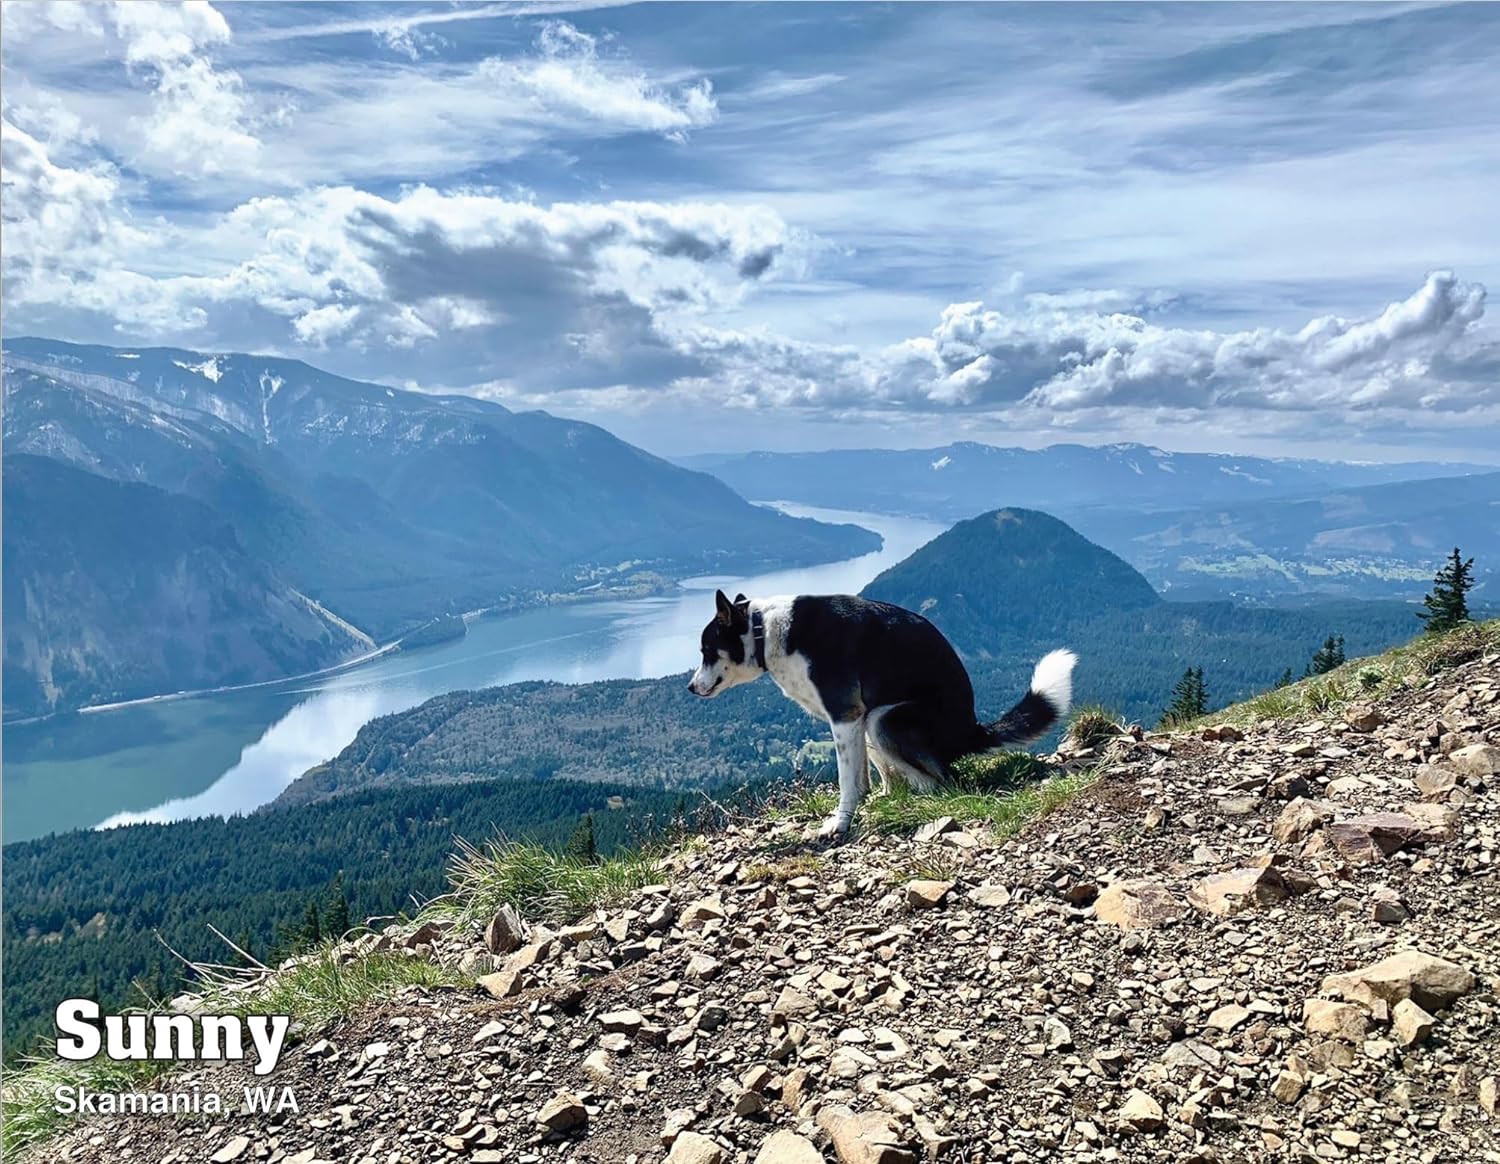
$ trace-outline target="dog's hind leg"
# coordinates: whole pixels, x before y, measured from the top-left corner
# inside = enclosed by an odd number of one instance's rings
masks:
[[[945,768],[936,757],[931,742],[924,709],[918,704],[908,702],[879,709],[868,716],[868,729],[872,745],[878,754],[884,757],[889,767],[889,779],[905,781],[912,790],[921,793],[935,792],[946,776]]]
[[[847,832],[869,781],[864,717],[860,715],[849,720],[832,724],[838,768],[840,793],[838,808],[823,824],[819,831],[819,836],[833,836]]]

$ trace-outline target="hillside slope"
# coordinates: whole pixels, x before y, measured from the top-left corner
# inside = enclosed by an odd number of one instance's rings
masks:
[[[53,707],[136,697],[174,688],[252,682],[330,665],[374,645],[320,609],[243,549],[232,528],[201,502],[143,485],[111,481],[46,458],[11,453],[4,461],[5,711],[37,714]]]
[[[1475,601],[1487,601],[1500,555],[1500,473],[1491,472],[1330,490],[1311,497],[1272,499],[1158,512],[1114,508],[1070,514],[1070,520],[1087,535],[1126,557],[1157,586],[1171,593],[1222,592],[1226,587],[1247,595],[1307,594],[1368,596],[1421,593],[1429,586],[1437,563],[1456,544],[1477,561]]]
[[[996,796],[944,799],[917,832],[883,830],[873,805],[853,839],[832,852],[806,839],[821,804],[692,840],[588,908],[565,910],[471,864],[467,891],[417,924],[388,927],[282,973],[305,982],[323,959],[432,964],[461,981],[480,976],[468,995],[420,984],[312,1030],[271,1081],[297,1088],[299,1115],[153,1124],[153,1152],[337,1159],[358,1155],[375,1129],[391,1153],[426,1159],[912,1164],[918,1160],[1119,1159],[1135,1161],[1293,1159],[1486,1160],[1496,1152],[1500,1051],[1494,993],[1500,982],[1500,923],[1492,907],[1500,814],[1500,644],[1492,626],[1442,647],[1360,667],[1383,672],[1381,700],[1317,718],[1294,717],[1172,735],[1132,732],[1057,762],[1082,772],[1026,803],[1052,813],[1018,831]],[[103,1161],[140,1122],[100,1116],[47,1147],[73,1161]],[[240,1066],[187,1072],[178,1082],[228,1090],[248,1074]],[[532,915],[529,924],[495,909],[507,900]]]
[[[291,359],[166,349],[126,350],[24,338],[4,341],[5,453],[38,455],[112,480],[147,485],[207,506],[232,530],[245,555],[364,632],[384,642],[444,614],[540,601],[556,593],[651,583],[668,577],[829,561],[875,550],[880,538],[866,529],[796,518],[750,504],[713,477],[674,466],[591,425],[463,396],[440,396],[345,380]],[[212,686],[257,668],[256,659],[231,654],[211,676]],[[196,686],[202,669],[170,669],[160,691]],[[90,631],[102,639],[122,631],[105,620]],[[206,667],[217,656],[202,643],[190,646]],[[21,633],[44,644],[45,627],[26,624]],[[100,689],[114,682],[101,672],[80,680]],[[30,506],[32,497],[18,495],[6,508]],[[70,518],[53,503],[47,514]]]

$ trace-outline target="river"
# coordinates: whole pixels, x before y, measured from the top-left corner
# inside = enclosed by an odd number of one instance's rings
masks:
[[[249,812],[273,799],[302,772],[342,750],[369,719],[406,709],[445,692],[537,679],[571,682],[664,676],[686,671],[696,664],[698,636],[712,612],[711,592],[720,585],[730,594],[853,593],[945,528],[928,521],[783,504],[786,513],[860,524],[886,539],[881,551],[833,563],[748,577],[705,577],[685,580],[681,592],[668,596],[551,607],[475,622],[462,640],[382,657],[338,674],[180,699],[144,702],[4,729],[3,838],[6,843],[70,829]]]

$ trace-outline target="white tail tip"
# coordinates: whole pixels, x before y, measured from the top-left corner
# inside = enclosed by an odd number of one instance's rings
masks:
[[[1067,714],[1072,702],[1072,673],[1078,657],[1068,649],[1059,649],[1046,654],[1036,665],[1030,685],[1030,691],[1045,699],[1055,710],[1059,718]]]

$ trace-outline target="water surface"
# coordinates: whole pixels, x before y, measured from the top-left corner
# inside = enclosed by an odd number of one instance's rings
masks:
[[[943,530],[941,525],[922,520],[785,505],[788,513],[862,525],[885,537],[881,551],[838,562],[747,577],[706,577],[687,580],[680,595],[545,608],[474,623],[463,640],[387,656],[341,673],[183,699],[146,702],[4,729],[3,836],[6,843],[73,828],[248,812],[275,798],[295,777],[341,750],[370,718],[406,709],[441,693],[534,679],[581,682],[613,678],[646,678],[682,673],[696,665],[698,637],[711,612],[714,587],[756,595],[854,592]]]

